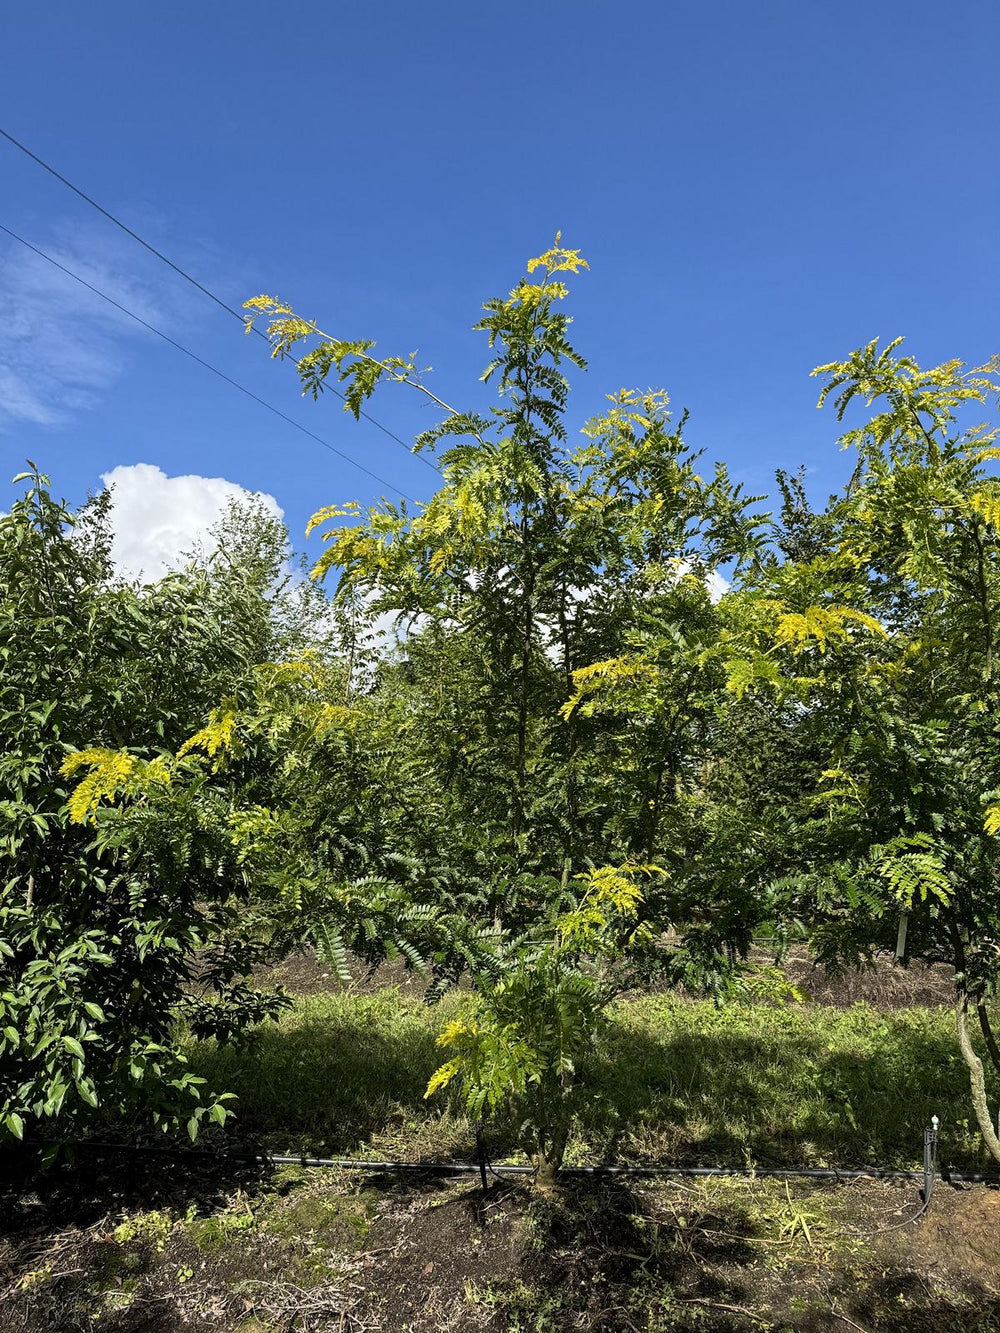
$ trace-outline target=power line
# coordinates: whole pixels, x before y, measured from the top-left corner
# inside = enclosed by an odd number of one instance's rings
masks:
[[[244,317],[181,268],[91,197],[61,174],[0,126],[0,135],[21,151],[142,246],[197,288],[225,311],[245,322]]]
[[[247,327],[246,316],[227,303],[99,203],[7,131],[0,127],[0,135],[147,250],[226,312],[238,319],[243,327]],[[406,442],[362,408],[360,415],[389,438],[434,471],[440,474],[440,468],[423,454],[415,454]],[[267,335],[254,325],[250,330],[270,345]],[[326,385],[342,402],[346,396],[332,385]]]
[[[418,503],[400,488],[362,464],[292,418],[128,308],[69,268],[0,222],[0,230],[29,250],[191,359],[305,435],[391,491],[395,491],[413,503]]]

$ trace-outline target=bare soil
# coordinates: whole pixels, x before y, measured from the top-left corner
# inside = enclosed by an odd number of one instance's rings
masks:
[[[497,1182],[483,1195],[476,1181],[392,1177],[141,1158],[125,1160],[94,1154],[41,1176],[9,1159],[0,1209],[0,1330],[23,1333],[175,1333],[195,1327],[217,1333],[320,1333],[368,1330],[408,1333],[592,1330],[596,1333],[744,1333],[764,1329],[809,1333],[852,1329],[870,1333],[984,1333],[1000,1329],[1000,1193],[981,1185],[960,1189],[938,1183],[927,1215],[919,1220],[920,1194],[910,1183],[811,1184],[752,1181],[574,1183],[547,1200],[521,1183]]]
[[[901,967],[887,956],[874,968],[834,976],[815,966],[804,949],[794,947],[783,965],[789,979],[808,992],[816,1003],[846,1008],[861,1001],[883,1011],[918,1006],[951,1005],[954,991],[950,969],[943,965],[927,965],[917,961]],[[338,983],[328,964],[320,964],[312,953],[300,953],[291,957],[259,979],[262,984],[282,986],[293,994],[317,994],[336,989]],[[375,993],[389,986],[398,987],[403,994],[423,995],[427,981],[400,962],[380,965],[373,973],[361,962],[353,959],[350,964],[352,979],[345,989],[356,994]],[[759,947],[751,955],[762,963],[772,963],[774,955]]]

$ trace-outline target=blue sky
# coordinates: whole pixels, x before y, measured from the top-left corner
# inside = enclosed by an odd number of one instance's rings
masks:
[[[485,346],[470,330],[483,297],[506,291],[557,230],[592,263],[572,295],[576,343],[591,362],[572,399],[577,422],[618,386],[666,386],[676,406],[692,409],[689,437],[754,490],[769,490],[775,468],[806,464],[820,496],[846,476],[832,412],[817,413],[809,369],[874,337],[904,333],[917,359],[981,361],[1000,348],[996,61],[1000,16],[996,3],[729,1],[710,5],[549,0],[488,5],[428,0],[422,5],[176,3],[152,8],[108,0],[89,6],[58,1],[6,10],[0,124],[234,305],[263,290],[283,296],[338,336],[373,336],[385,351],[419,350],[443,399],[475,403]],[[150,464],[137,478],[211,477],[274,495],[298,540],[311,510],[344,497],[372,501],[382,488],[115,313],[0,235],[0,509],[10,501],[6,478],[32,456],[75,501],[114,469]],[[302,402],[291,368],[270,364],[263,345],[10,146],[0,141],[0,220],[417,499],[429,495],[434,474],[367,424],[356,425],[333,400]],[[378,397],[372,412],[405,439],[432,419],[420,397],[398,390]],[[214,495],[192,484],[167,496],[174,522],[195,520]],[[157,523],[155,484],[141,522]]]

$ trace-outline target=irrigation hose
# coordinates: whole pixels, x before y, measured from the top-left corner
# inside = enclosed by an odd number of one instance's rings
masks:
[[[804,1179],[845,1181],[862,1180],[923,1180],[922,1204],[914,1215],[901,1221],[869,1232],[852,1233],[859,1238],[914,1225],[929,1211],[938,1173],[938,1119],[935,1115],[924,1133],[924,1170],[891,1169],[874,1167],[860,1168],[692,1166],[645,1166],[625,1165],[563,1166],[558,1174],[565,1178],[595,1177],[658,1178],[681,1177],[687,1178]],[[73,1146],[99,1152],[163,1155],[176,1158],[234,1162],[380,1172],[460,1175],[479,1174],[486,1192],[487,1172],[500,1182],[506,1177],[534,1175],[533,1166],[514,1163],[493,1164],[487,1151],[482,1124],[476,1126],[476,1160],[471,1162],[421,1162],[273,1153],[237,1153],[216,1149],[203,1149],[81,1140]],[[943,1170],[939,1174],[946,1183],[969,1183],[1000,1184],[1000,1175]]]
[[[971,1183],[1000,1184],[1000,1175],[943,1170],[937,1171],[937,1150],[935,1137],[931,1175],[925,1170],[892,1169],[873,1167],[858,1168],[697,1166],[573,1165],[561,1167],[560,1175],[565,1177],[694,1178],[730,1177],[745,1178],[856,1180],[861,1179],[925,1180],[929,1185],[920,1216],[929,1205],[937,1173],[945,1183]],[[270,1153],[234,1153],[221,1150],[122,1144],[84,1140],[74,1146],[102,1152],[121,1152],[277,1165],[295,1165],[308,1168],[332,1168],[378,1172],[410,1172],[430,1174],[481,1174],[480,1162],[408,1161]],[[486,1158],[487,1169],[498,1177],[535,1174],[533,1166],[513,1163],[494,1163]]]

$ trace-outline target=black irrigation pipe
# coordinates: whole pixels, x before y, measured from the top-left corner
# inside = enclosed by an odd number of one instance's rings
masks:
[[[859,1179],[891,1179],[922,1180],[932,1189],[931,1181],[937,1176],[947,1183],[975,1183],[1000,1184],[1000,1176],[939,1169],[936,1162],[937,1128],[936,1118],[924,1133],[924,1168],[907,1170],[874,1167],[854,1168],[695,1166],[641,1166],[625,1165],[563,1166],[559,1174],[566,1177],[622,1177],[645,1178],[672,1177],[721,1177],[793,1179],[799,1178],[847,1181]],[[105,1143],[83,1140],[75,1146],[101,1151],[170,1155],[181,1158],[205,1158],[237,1162],[360,1170],[376,1172],[404,1172],[453,1175],[478,1174],[485,1180],[485,1168],[498,1175],[532,1175],[535,1169],[529,1165],[489,1162],[480,1135],[477,1131],[477,1161],[467,1162],[410,1161],[312,1156],[303,1154],[235,1153],[221,1150]]]

